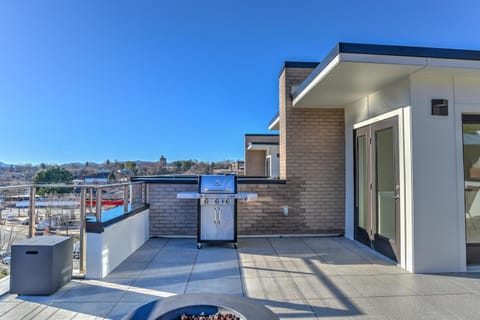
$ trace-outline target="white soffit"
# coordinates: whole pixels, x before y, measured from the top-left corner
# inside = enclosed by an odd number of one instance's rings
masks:
[[[379,90],[383,87],[423,68],[427,65],[427,58],[419,57],[410,57],[364,54],[340,53],[311,81],[293,101],[293,106],[298,107],[309,107],[342,108],[347,104]]]
[[[269,130],[279,130],[280,121],[280,117],[279,116],[273,120],[268,127]]]
[[[279,146],[279,144],[271,143],[272,144],[266,143],[250,143],[247,148],[247,150],[267,150],[271,148],[278,148]]]

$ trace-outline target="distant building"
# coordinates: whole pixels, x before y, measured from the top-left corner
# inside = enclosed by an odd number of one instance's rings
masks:
[[[165,156],[164,158],[163,154],[160,158],[159,162],[160,164],[160,168],[165,169],[167,166],[167,160]]]
[[[244,176],[245,174],[245,161],[240,160],[233,162],[231,165],[231,171],[237,175],[240,176]]]
[[[245,152],[244,175],[247,176],[256,176],[278,178],[280,174],[279,159],[279,134],[245,134]]]

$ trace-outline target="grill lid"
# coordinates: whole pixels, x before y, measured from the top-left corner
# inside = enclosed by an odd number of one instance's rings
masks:
[[[205,175],[200,177],[200,193],[236,193],[235,177],[234,175]]]

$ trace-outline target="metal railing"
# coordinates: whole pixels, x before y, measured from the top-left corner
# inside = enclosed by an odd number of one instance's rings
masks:
[[[145,182],[124,182],[126,183],[102,184],[32,184],[0,187],[0,237],[0,253],[9,251],[14,238],[30,238],[39,235],[49,235],[54,228],[56,234],[69,235],[75,237],[74,254],[74,258],[78,258],[78,274],[83,275],[86,271],[86,227],[87,219],[91,221],[102,222],[102,215],[107,212],[111,213],[115,211],[114,217],[121,216],[137,207],[142,206],[147,202]],[[5,243],[3,239],[7,233],[9,240]],[[25,226],[28,222],[28,231],[25,235]],[[23,221],[19,219],[27,217]]]

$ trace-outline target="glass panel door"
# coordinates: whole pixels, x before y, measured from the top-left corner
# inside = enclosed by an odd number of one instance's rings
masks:
[[[369,207],[370,189],[369,164],[368,130],[364,128],[356,130],[355,159],[355,179],[356,183],[355,198],[355,239],[371,247],[370,232],[371,228],[370,221],[371,220]]]
[[[396,238],[395,207],[395,184],[394,163],[393,138],[393,129],[392,127],[380,130],[375,133],[376,147],[376,169],[375,173],[376,179],[376,215],[377,233],[387,238],[392,239]]]
[[[370,246],[391,259],[399,261],[400,244],[399,237],[399,200],[398,145],[398,117],[389,119],[356,130],[355,159],[356,179],[355,200],[356,208],[355,239]]]
[[[480,116],[468,115],[463,115],[463,152],[464,166],[465,188],[466,232],[467,260],[467,264],[480,264]]]
[[[400,248],[399,233],[399,181],[398,158],[398,118],[393,118],[376,123],[371,127],[372,137],[372,146],[374,157],[372,164],[374,167],[373,189],[375,193],[372,212],[374,214],[373,239],[372,241],[374,249],[380,252],[384,255],[396,261],[399,261]]]

